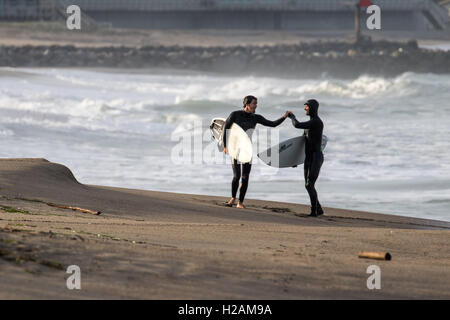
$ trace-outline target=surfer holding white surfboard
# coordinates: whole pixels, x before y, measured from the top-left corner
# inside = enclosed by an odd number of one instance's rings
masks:
[[[282,117],[274,121],[267,120],[262,116],[255,113],[257,106],[257,98],[251,95],[244,97],[243,106],[243,110],[234,111],[230,114],[225,123],[222,140],[224,153],[227,153],[227,139],[231,139],[233,132],[227,135],[227,131],[231,131],[233,124],[237,125],[245,131],[252,130],[259,124],[270,127],[275,127],[281,124],[291,112],[287,111]],[[237,153],[233,151],[233,162],[232,166],[233,170],[232,191],[232,198],[225,204],[231,207],[235,202],[240,180],[242,176],[242,183],[240,189],[239,202],[238,200],[237,208],[245,208],[243,204],[248,185],[251,166],[251,158],[242,158],[249,162],[242,163],[238,162],[240,154],[248,154],[247,150],[239,150],[238,148]],[[248,149],[250,149],[251,156],[251,143]],[[234,141],[230,141],[231,144]]]
[[[319,175],[324,159],[322,151],[322,143],[323,123],[318,114],[319,102],[313,99],[311,99],[304,103],[305,114],[310,116],[310,120],[305,122],[299,122],[292,112],[288,115],[292,120],[293,127],[300,129],[304,129],[304,135],[306,139],[305,148],[304,174],[305,182],[305,186],[309,195],[311,204],[311,211],[310,216],[316,217],[322,215],[324,212],[319,202],[317,192],[315,188],[315,183]]]

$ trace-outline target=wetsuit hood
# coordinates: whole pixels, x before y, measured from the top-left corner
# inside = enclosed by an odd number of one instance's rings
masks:
[[[309,116],[312,118],[318,116],[318,111],[319,105],[318,101],[314,99],[311,99],[304,103],[304,105],[309,105]]]

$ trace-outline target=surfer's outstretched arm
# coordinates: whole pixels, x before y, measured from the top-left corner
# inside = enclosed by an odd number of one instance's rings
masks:
[[[256,117],[257,123],[261,124],[265,126],[271,127],[275,127],[279,125],[286,119],[287,115],[288,114],[284,114],[286,115],[274,121],[272,121],[268,120],[261,115],[255,115]]]
[[[302,129],[309,129],[311,128],[313,124],[312,120],[311,120],[304,122],[300,122],[296,119],[295,115],[292,114],[290,117],[292,121],[292,123],[295,128]]]

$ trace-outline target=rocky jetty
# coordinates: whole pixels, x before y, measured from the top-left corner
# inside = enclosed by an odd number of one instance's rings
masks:
[[[0,66],[19,67],[95,67],[118,68],[164,68],[216,72],[239,75],[246,74],[285,77],[301,77],[325,75],[343,77],[353,77],[363,74],[386,76],[394,76],[408,71],[422,73],[450,73],[450,52],[421,49],[414,40],[407,42],[372,41],[368,38],[358,42],[326,42],[304,43],[295,45],[255,46],[214,47],[164,46],[83,48],[72,46],[0,46]]]

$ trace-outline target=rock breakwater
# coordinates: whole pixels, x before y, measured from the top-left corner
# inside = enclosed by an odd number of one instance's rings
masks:
[[[422,73],[450,73],[450,52],[418,48],[416,40],[404,43],[396,42],[366,40],[357,43],[343,42],[327,42],[305,43],[294,45],[215,47],[161,46],[127,47],[114,46],[97,48],[68,46],[0,46],[0,66],[19,67],[94,67],[117,68],[165,68],[216,72],[228,74],[246,74],[288,77],[303,77],[323,75],[346,77],[354,77],[363,74],[386,76],[394,76],[408,71]]]

